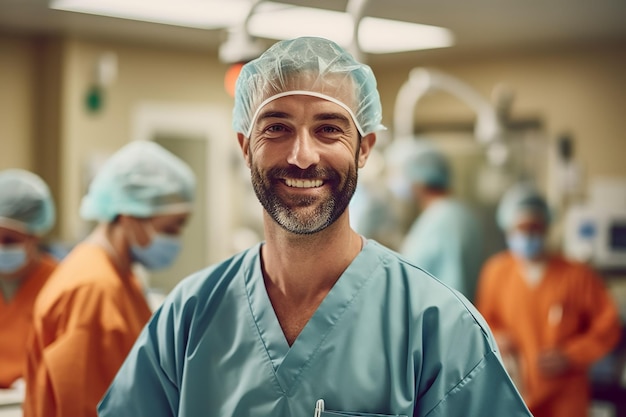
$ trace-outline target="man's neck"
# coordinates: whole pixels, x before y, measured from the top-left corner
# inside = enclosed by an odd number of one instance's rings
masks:
[[[297,235],[287,232],[270,219],[266,219],[265,235],[266,240],[262,250],[263,271],[266,283],[295,303],[304,302],[317,298],[321,292],[325,295],[361,250],[362,242],[361,236],[350,228],[347,213],[323,231],[309,235]]]
[[[85,241],[98,245],[106,252],[109,259],[112,263],[119,274],[123,277],[130,275],[132,270],[132,261],[129,252],[128,245],[124,237],[124,233],[121,227],[118,223],[104,223],[98,225],[87,238]]]
[[[434,190],[430,190],[422,194],[420,198],[420,205],[422,210],[424,210],[430,206],[435,202],[440,201],[449,197],[449,193],[445,191]]]
[[[291,346],[331,289],[362,248],[362,238],[350,228],[347,213],[320,233],[309,235],[295,235],[284,230],[266,216],[265,221],[265,231],[266,243],[262,246],[261,255],[264,281],[268,295],[287,342]]]

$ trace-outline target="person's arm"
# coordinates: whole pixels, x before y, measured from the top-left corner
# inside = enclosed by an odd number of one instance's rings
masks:
[[[422,359],[420,378],[428,384],[419,386],[414,417],[480,417],[487,416],[532,417],[513,382],[507,373],[496,349],[495,341],[486,323],[472,305],[467,305],[468,312],[458,315],[453,314],[447,309],[430,328]]]
[[[178,415],[179,394],[178,375],[174,358],[174,332],[173,317],[167,315],[163,306],[156,311],[148,324],[143,330],[98,406],[98,417],[138,417],[142,416],[157,417],[173,417]]]
[[[621,325],[618,310],[612,297],[597,274],[585,266],[580,265],[585,275],[584,285],[579,290],[581,294],[577,294],[580,300],[588,326],[579,336],[568,340],[565,345],[560,347],[560,351],[565,355],[571,366],[584,369],[613,349],[618,342],[621,334]]]
[[[532,417],[532,416],[495,353],[491,352],[467,375],[453,388],[444,395],[440,403],[423,417],[473,417],[496,416],[519,417]],[[416,413],[414,417],[423,416]]]
[[[39,322],[35,323],[35,332],[30,342],[27,370],[27,391],[24,406],[24,417],[83,416],[96,416],[96,404],[123,360],[130,346],[127,334],[125,321],[115,300],[99,289],[88,286],[84,286],[60,297],[58,302]]]

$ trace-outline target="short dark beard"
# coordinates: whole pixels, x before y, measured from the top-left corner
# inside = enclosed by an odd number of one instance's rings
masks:
[[[355,165],[351,167],[344,178],[336,171],[331,169],[322,169],[316,166],[312,166],[304,170],[292,165],[285,168],[274,168],[268,171],[265,176],[256,168],[250,154],[251,178],[252,184],[256,195],[261,204],[273,220],[286,230],[297,235],[313,234],[325,229],[336,221],[344,212],[348,206],[354,194],[358,179],[358,165],[359,147],[355,159]],[[306,220],[291,207],[305,207],[315,204],[315,199],[308,197],[290,201],[290,205],[281,199],[273,190],[274,184],[284,177],[299,179],[311,179],[324,178],[331,186],[332,196],[326,200],[322,202],[309,214]]]

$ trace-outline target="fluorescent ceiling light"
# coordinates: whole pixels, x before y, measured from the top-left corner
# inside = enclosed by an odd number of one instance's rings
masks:
[[[244,20],[250,7],[250,2],[246,0],[231,0],[227,1],[209,0],[184,0],[178,1],[166,0],[135,1],[131,0],[52,0],[50,4],[51,9],[61,10],[112,17],[165,24],[204,29],[216,29],[238,24]]]
[[[144,1],[122,0],[52,0],[50,5],[52,9],[69,11],[180,26],[207,29],[228,28],[244,22],[252,3],[248,0],[158,0]],[[282,3],[261,1],[248,22],[248,29],[251,35],[271,39],[287,39],[302,36],[319,36],[331,39],[345,47],[351,44],[353,32],[353,21],[348,13],[308,7],[293,6]],[[377,54],[447,47],[452,46],[454,42],[454,37],[451,31],[441,27],[364,16],[360,23],[358,36],[360,48],[363,52]]]
[[[248,31],[254,36],[275,39],[288,39],[300,36],[320,36],[333,40],[344,47],[350,45],[353,37],[353,22],[351,17],[348,13],[307,7],[301,7],[271,2],[261,2],[248,23]],[[454,44],[454,36],[450,30],[440,27],[365,16],[360,22],[358,35],[360,48],[363,52],[376,54],[448,47]]]

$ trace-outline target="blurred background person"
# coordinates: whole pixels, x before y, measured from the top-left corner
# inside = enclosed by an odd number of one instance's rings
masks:
[[[481,273],[476,305],[488,322],[509,365],[514,364],[513,373],[519,373],[517,384],[534,417],[587,417],[590,404],[589,367],[613,348],[618,341],[621,333],[618,309],[600,277],[587,265],[569,260],[559,254],[549,252],[545,244],[551,219],[547,202],[538,190],[528,184],[518,184],[507,190],[498,207],[497,222],[505,234],[509,249],[488,259]]]
[[[396,180],[396,193],[407,196],[417,207],[419,214],[410,227],[399,249],[400,253],[411,262],[427,271],[448,285],[464,294],[470,300],[474,299],[476,284],[481,266],[484,260],[483,243],[483,235],[479,220],[469,207],[452,195],[452,172],[447,158],[436,146],[426,139],[409,140],[405,139],[402,144],[396,144],[390,151],[400,163],[401,178]]]
[[[96,175],[82,201],[80,212],[81,218],[99,222],[91,234],[71,252],[58,267],[36,303],[34,313],[34,338],[29,346],[24,413],[25,417],[40,416],[96,416],[96,405],[104,393],[151,313],[140,284],[133,273],[132,265],[136,262],[149,269],[165,268],[174,261],[180,250],[180,235],[191,212],[195,191],[195,177],[186,163],[155,143],[147,141],[135,141],[125,146],[108,159]]]
[[[9,388],[22,378],[26,356],[25,349],[31,329],[32,311],[36,297],[57,265],[57,260],[41,249],[41,239],[55,224],[55,209],[54,202],[47,184],[37,175],[28,171],[19,169],[9,169],[0,172],[0,366],[0,389]]]

